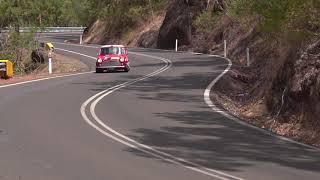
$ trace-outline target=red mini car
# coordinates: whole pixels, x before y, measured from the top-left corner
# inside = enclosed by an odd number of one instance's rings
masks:
[[[121,70],[127,72],[129,72],[130,68],[126,48],[122,45],[105,45],[100,48],[96,64],[96,72],[99,73],[106,71],[116,71]]]

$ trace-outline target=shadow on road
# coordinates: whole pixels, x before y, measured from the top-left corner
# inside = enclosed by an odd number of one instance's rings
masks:
[[[242,171],[242,167],[246,167],[253,166],[260,163],[267,163],[304,170],[320,172],[320,152],[267,135],[261,132],[245,126],[241,125],[214,112],[204,103],[203,96],[204,90],[211,81],[224,70],[227,64],[220,61],[213,61],[211,57],[192,58],[180,57],[176,54],[173,68],[163,75],[147,79],[147,80],[126,87],[125,90],[137,95],[138,99],[144,101],[163,102],[168,102],[183,103],[188,106],[182,111],[177,111],[173,109],[169,112],[160,112],[152,114],[154,117],[168,120],[174,122],[172,126],[165,126],[154,129],[141,128],[133,130],[128,136],[146,145],[151,146],[168,153],[202,165],[209,168],[228,171]],[[91,83],[95,88],[90,89],[96,91],[100,91],[105,89],[108,83]],[[149,158],[155,158],[132,148],[125,149],[138,156]],[[127,80],[134,79],[140,76],[132,75],[126,75]],[[153,53],[161,53],[154,49]],[[141,67],[150,65],[148,64],[138,66]]]

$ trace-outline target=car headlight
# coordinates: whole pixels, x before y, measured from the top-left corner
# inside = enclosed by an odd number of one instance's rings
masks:
[[[99,63],[103,62],[102,61],[102,59],[98,58],[97,61]]]
[[[125,60],[125,59],[121,57],[120,60],[120,62],[124,62]]]

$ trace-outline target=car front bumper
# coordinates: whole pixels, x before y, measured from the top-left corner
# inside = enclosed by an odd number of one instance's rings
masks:
[[[117,65],[106,65],[108,64],[104,65],[98,65],[97,64],[96,69],[125,69],[129,67],[130,67],[129,63],[125,64]]]
[[[127,67],[123,65],[124,66],[98,66],[95,68],[100,69],[122,69]]]

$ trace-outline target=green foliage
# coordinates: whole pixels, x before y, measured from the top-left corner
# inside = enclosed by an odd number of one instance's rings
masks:
[[[5,42],[0,42],[0,58],[11,59],[17,62],[21,61],[21,51],[30,51],[33,47],[33,41],[34,33],[27,34],[19,32],[20,27],[27,27],[44,28],[50,26],[88,26],[95,21],[99,19],[109,22],[110,27],[116,29],[121,33],[125,32],[137,25],[140,20],[145,20],[152,15],[157,15],[158,12],[162,11],[169,0],[0,0],[0,30],[3,28],[9,28],[10,32],[5,39]]]
[[[230,14],[234,17],[241,19],[246,19],[254,17],[259,20],[261,30],[267,32],[278,34],[288,34],[288,38],[294,36],[298,38],[304,36],[305,38],[307,34],[314,34],[320,26],[320,21],[319,23],[320,15],[319,13],[320,9],[320,0],[270,0],[266,1],[260,0],[234,0],[231,4]]]
[[[107,20],[110,20],[119,22],[119,24],[123,24],[130,23],[127,25],[134,24],[138,21],[147,19],[150,15],[153,15],[158,13],[165,5],[166,0],[132,0],[128,1],[124,0],[122,1],[112,0],[108,1],[110,2],[105,2],[105,3],[99,11],[98,9],[99,15],[98,13],[99,18]]]
[[[89,25],[99,18],[102,19],[114,19],[119,20],[121,24],[128,22],[134,23],[151,15],[155,15],[163,9],[169,0],[0,0],[0,28],[10,26],[14,27],[29,26],[43,27],[50,26],[87,26]]]
[[[63,9],[61,9],[64,2],[63,0],[2,0],[0,4],[0,27],[12,26],[16,27],[23,26],[37,26],[42,27],[52,25],[58,25],[63,21],[61,16]]]
[[[218,12],[210,11],[206,11],[201,14],[194,20],[193,24],[199,31],[208,32],[212,31],[220,16],[220,13]]]
[[[21,33],[21,34],[17,32],[13,29],[12,28],[6,37],[4,44],[0,50],[0,59],[9,59],[15,62],[21,61],[22,57],[18,54],[24,49],[28,51],[35,48],[36,46],[36,44],[34,40],[34,35],[36,35],[32,32],[28,33]]]
[[[26,73],[27,69],[26,64],[30,64],[31,59],[30,58],[31,50],[35,48],[36,44],[33,40],[35,35],[33,32],[27,33],[19,33],[14,30],[14,28],[12,28],[2,43],[4,43],[4,46],[1,46],[0,51],[0,59],[7,59],[12,60],[14,64],[15,74],[22,74]]]

